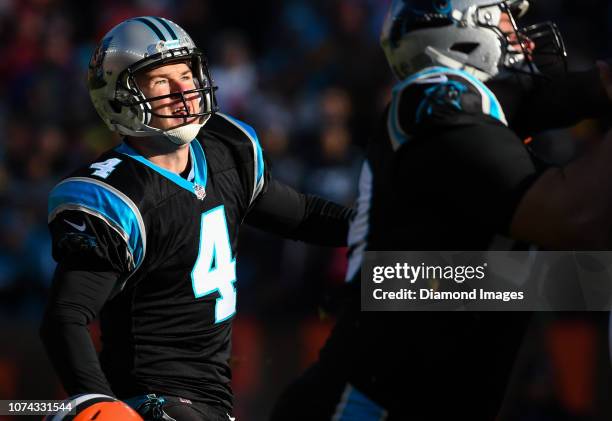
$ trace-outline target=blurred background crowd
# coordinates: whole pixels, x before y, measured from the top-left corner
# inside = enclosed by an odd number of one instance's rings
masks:
[[[37,330],[54,267],[46,224],[46,198],[51,188],[64,175],[121,141],[102,124],[91,105],[85,82],[88,61],[97,41],[112,27],[129,16],[160,15],[179,23],[207,54],[222,111],[245,121],[255,128],[277,178],[301,190],[348,205],[354,202],[363,146],[377,124],[394,82],[377,40],[389,0],[273,0],[253,2],[224,2],[208,0],[108,0],[102,1],[0,0],[0,399],[58,399],[64,396],[37,340]],[[346,251],[311,247],[245,228],[242,234],[238,264],[239,305],[234,334],[234,381],[238,420],[263,420],[279,390],[315,357],[334,320],[330,314],[343,283]],[[605,317],[598,315],[544,316],[534,327],[523,366],[512,394],[511,418],[516,420],[583,419],[609,419],[612,412],[606,394],[610,394]],[[571,69],[591,68],[595,58],[612,57],[609,41],[612,37],[612,9],[605,0],[538,0],[529,19],[557,21],[568,43]],[[580,140],[598,141],[606,124],[592,121],[551,136],[564,139],[551,150],[562,159],[571,155]]]

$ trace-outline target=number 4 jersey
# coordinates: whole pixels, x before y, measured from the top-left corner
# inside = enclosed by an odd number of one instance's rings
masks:
[[[267,174],[256,134],[251,127],[221,113],[212,116],[190,146],[191,172],[183,178],[150,162],[125,143],[103,155],[92,164],[79,169],[52,189],[49,200],[49,224],[53,239],[53,256],[61,265],[77,270],[114,272],[120,275],[116,287],[100,313],[103,348],[100,358],[103,370],[117,397],[128,397],[148,392],[156,392],[219,404],[231,408],[230,369],[228,363],[230,352],[231,320],[236,308],[235,259],[239,227],[249,208],[264,187]]]

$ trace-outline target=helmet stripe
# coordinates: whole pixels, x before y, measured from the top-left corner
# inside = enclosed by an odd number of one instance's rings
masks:
[[[163,25],[163,26],[167,31],[170,35],[170,37],[174,40],[178,39],[177,35],[176,34],[172,28],[168,23],[167,21],[158,17],[153,16],[149,17],[157,21]]]
[[[147,19],[138,17],[134,19],[148,26],[162,41],[166,41],[165,37],[159,28],[152,22]]]

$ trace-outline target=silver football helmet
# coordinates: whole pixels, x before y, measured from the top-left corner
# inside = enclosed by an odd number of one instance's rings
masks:
[[[517,28],[516,19],[524,15],[529,7],[529,1],[525,0],[393,0],[382,30],[381,43],[393,72],[400,80],[426,67],[437,65],[463,70],[485,81],[497,75],[504,69],[519,71],[524,68],[532,74],[537,74],[538,70],[533,61],[534,54],[557,57],[565,64],[566,52],[560,32],[554,23],[548,22],[534,25],[524,28]],[[514,33],[512,37],[503,33],[498,26],[504,12],[508,13]],[[526,45],[530,40],[536,44],[535,51],[530,51]]]
[[[178,25],[164,18],[146,16],[128,19],[111,29],[103,38],[97,47],[89,63],[88,82],[89,91],[94,106],[100,116],[110,129],[123,135],[139,137],[162,135],[178,145],[190,142],[208,119],[217,109],[213,84],[204,54],[197,48],[188,34]],[[183,61],[190,66],[194,80],[195,89],[148,98],[143,93],[136,82],[136,75],[140,72],[164,65]],[[152,109],[151,102],[170,97],[181,102],[184,108],[179,115],[185,122],[172,130],[163,130],[149,125],[153,116],[160,118],[177,118],[177,114],[160,114]],[[200,109],[190,111],[187,102],[194,95],[200,95]],[[189,124],[196,118],[195,123]]]

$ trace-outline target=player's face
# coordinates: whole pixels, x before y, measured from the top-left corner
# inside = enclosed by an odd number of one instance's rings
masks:
[[[500,19],[499,28],[505,35],[507,39],[510,44],[510,48],[517,52],[522,53],[521,46],[530,57],[535,48],[535,43],[530,39],[528,37],[517,34],[513,27],[511,19],[507,12],[503,12]]]
[[[185,63],[175,63],[152,69],[137,75],[136,82],[146,98],[151,98],[195,89],[196,87],[190,67]],[[180,96],[163,98],[150,103],[153,112],[160,115],[177,117],[165,118],[153,116],[149,125],[164,130],[168,130],[186,124],[196,123],[199,117],[184,118],[188,114],[194,114],[200,112],[200,94],[196,92],[186,95],[187,110]]]

